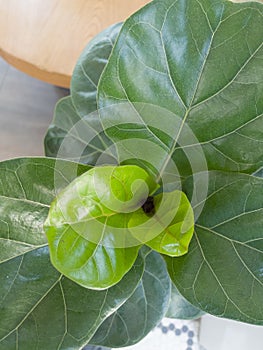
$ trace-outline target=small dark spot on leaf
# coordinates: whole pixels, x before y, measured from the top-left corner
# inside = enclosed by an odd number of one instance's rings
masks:
[[[142,206],[143,211],[147,214],[154,214],[155,212],[154,202],[154,198],[151,196],[149,196],[146,201]]]

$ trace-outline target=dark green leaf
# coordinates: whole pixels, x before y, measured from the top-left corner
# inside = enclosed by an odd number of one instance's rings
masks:
[[[74,152],[72,155],[72,144],[75,140],[76,145],[73,149],[82,150],[87,146],[83,146],[84,141],[78,135],[74,135],[75,139],[70,137],[72,129],[79,122],[81,118],[76,112],[75,108],[72,103],[72,99],[70,95],[69,97],[62,98],[57,104],[55,108],[54,115],[54,119],[49,127],[44,140],[45,150],[46,155],[50,157],[57,157],[58,154],[62,154],[65,158],[69,158],[73,159],[75,155]],[[65,137],[68,138],[65,143]],[[63,148],[60,147],[63,143]],[[78,152],[76,156],[79,156]],[[71,143],[69,141],[69,140],[73,142]]]
[[[107,62],[117,36],[122,24],[117,24],[108,28],[98,35],[89,43],[77,62],[73,75],[71,85],[71,93],[72,95],[60,100],[56,106],[53,120],[49,128],[45,137],[45,151],[47,156],[62,158],[77,161],[84,163],[95,165],[101,155],[112,144],[104,133],[97,114],[97,85],[102,72]],[[115,156],[113,146],[104,156],[99,163],[109,163],[109,159]]]
[[[119,309],[103,322],[95,334],[90,343],[114,348],[128,346],[137,343],[149,333],[161,320],[164,316],[170,300],[170,279],[167,273],[165,264],[160,255],[155,252],[150,252],[147,256],[145,262],[145,268],[143,276],[139,284],[133,294]]]
[[[209,190],[205,204],[200,202],[194,210],[199,213],[199,207],[204,205],[202,212],[196,223],[196,231],[187,255],[176,259],[166,258],[170,276],[181,294],[192,304],[206,312],[218,316],[256,324],[263,324],[263,276],[262,272],[263,256],[263,179],[248,175],[231,173],[209,172]],[[188,180],[185,185],[191,198],[192,181]],[[198,174],[200,185],[204,174]]]
[[[254,176],[261,177],[263,177],[263,168],[262,168],[255,173],[254,172]]]
[[[102,75],[98,90],[98,98],[101,116],[105,129],[114,124],[113,130],[107,130],[107,134],[116,142],[131,139],[134,145],[132,149],[117,147],[127,157],[129,153],[138,158],[143,148],[145,160],[156,167],[159,179],[166,172],[170,158],[175,161],[180,175],[185,176],[195,172],[192,168],[197,161],[198,171],[211,169],[247,172],[251,173],[263,165],[263,136],[262,122],[263,114],[263,67],[262,63],[263,51],[262,37],[263,27],[263,5],[258,3],[233,4],[229,1],[203,0],[165,0],[154,1],[129,18],[123,26],[107,66]],[[146,139],[152,142],[152,152],[147,152],[156,155],[155,164],[145,151]],[[197,149],[199,142],[207,162],[199,163]],[[164,157],[154,151],[157,145],[167,153]],[[119,113],[125,102],[127,113]],[[149,113],[149,104],[154,105],[156,110]],[[145,148],[141,145],[138,139],[144,140]]]
[[[205,313],[191,304],[180,294],[178,290],[175,286],[176,285],[172,284],[171,294],[171,298],[169,308],[166,314],[166,317],[170,318],[179,319],[186,319],[186,320],[190,319],[190,320],[198,318],[205,314]]]
[[[54,118],[49,128],[45,137],[45,150],[47,156],[61,158],[88,164],[95,165],[99,158],[100,163],[109,163],[114,157],[114,149],[111,142],[104,133],[99,119],[97,113],[94,113],[82,118],[80,116],[73,105],[71,95],[60,100],[56,105]],[[111,148],[107,151],[104,150],[111,146]]]
[[[105,291],[93,291],[79,286],[61,275],[50,263],[49,252],[43,230],[43,223],[47,215],[49,204],[54,198],[56,194],[76,177],[89,169],[89,167],[66,161],[43,158],[27,158],[8,161],[0,163],[0,209],[0,314],[0,350],[7,350],[18,349],[22,350],[71,349],[78,349],[89,341],[100,324],[125,302],[132,295],[140,280],[144,265],[143,260],[140,256],[134,266],[117,285]]]
[[[22,159],[16,159],[0,163],[0,230],[1,234],[0,257],[0,263],[21,255],[28,251],[46,245],[46,238],[43,234],[43,223],[48,214],[49,204],[60,190],[66,186],[78,175],[89,169],[89,167],[71,163],[66,161],[55,161],[50,159],[32,158],[26,158]]]
[[[0,350],[8,350],[19,349],[24,350],[71,349],[78,350],[89,341],[101,323],[127,299],[132,293],[139,281],[143,270],[143,262],[140,257],[126,276],[116,286],[104,291],[94,291],[81,287],[59,274],[52,266],[49,261],[49,253],[47,247],[37,249],[32,253],[25,254],[22,259],[15,259],[1,266],[0,280],[1,284],[1,329]]]
[[[72,100],[78,114],[82,117],[84,117],[97,110],[97,88],[100,77],[107,63],[117,37],[121,29],[122,23],[118,23],[111,26],[100,33],[89,43],[82,53],[76,64],[71,81],[71,88]]]

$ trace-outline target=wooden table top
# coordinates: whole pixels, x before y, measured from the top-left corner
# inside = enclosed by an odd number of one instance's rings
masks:
[[[98,33],[110,25],[122,21],[138,9],[151,0],[0,0],[0,55],[11,64],[20,70],[32,76],[61,87],[69,87],[72,74],[75,64],[81,52],[88,42]],[[238,2],[242,2],[245,0],[232,0]]]
[[[76,62],[81,52],[88,42],[98,33],[110,25],[122,21],[138,9],[151,0],[0,0],[0,55],[13,66],[26,73],[41,80],[63,87],[69,87],[72,73]]]

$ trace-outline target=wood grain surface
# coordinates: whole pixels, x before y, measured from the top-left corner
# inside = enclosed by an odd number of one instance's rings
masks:
[[[32,76],[47,82],[63,87],[69,87],[74,66],[81,52],[88,42],[98,33],[110,25],[123,20],[151,0],[0,0],[0,55],[11,64],[20,70]],[[232,0],[236,2],[243,2],[246,0]]]
[[[69,87],[71,77],[74,66],[81,52],[88,42],[98,33],[110,25],[122,21],[149,1],[150,0],[0,0],[0,55],[11,64],[20,70],[44,81],[63,87]]]

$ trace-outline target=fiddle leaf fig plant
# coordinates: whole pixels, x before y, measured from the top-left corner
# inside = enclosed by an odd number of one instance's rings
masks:
[[[72,78],[70,95],[58,102],[53,120],[45,137],[46,157],[8,160],[0,163],[0,292],[0,350],[27,349],[81,349],[86,343],[115,348],[135,344],[145,337],[165,316],[188,319],[200,317],[204,313],[263,326],[263,279],[262,275],[263,253],[263,65],[263,5],[255,2],[238,4],[223,0],[154,0],[122,23],[109,27],[90,42],[77,63]]]

